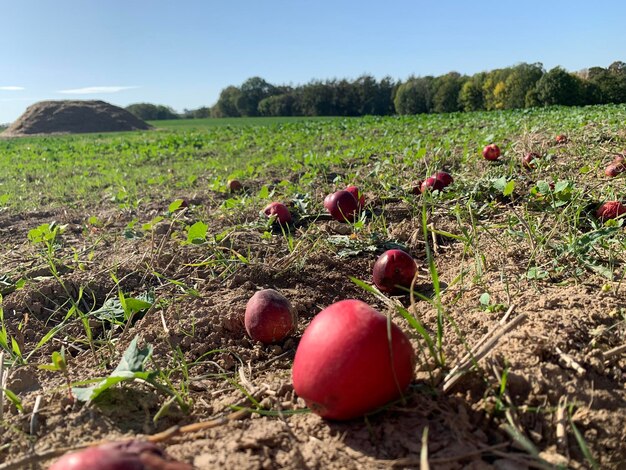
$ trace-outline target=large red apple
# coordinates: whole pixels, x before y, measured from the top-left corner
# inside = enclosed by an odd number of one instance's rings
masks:
[[[491,161],[495,161],[496,160],[500,157],[501,153],[500,148],[495,144],[490,144],[486,146],[485,146],[482,153],[484,158],[487,160]]]
[[[348,190],[342,190],[328,195],[324,200],[324,206],[335,220],[342,222],[353,222],[358,214],[358,201]]]
[[[268,217],[275,217],[274,222],[278,224],[283,225],[288,224],[292,222],[292,218],[291,214],[288,209],[283,203],[277,202],[272,202],[263,209],[263,213]]]
[[[286,337],[295,330],[297,322],[297,317],[288,299],[274,289],[265,289],[255,293],[249,300],[246,307],[244,321],[246,330],[248,334],[253,340],[268,344],[280,341]]]
[[[401,287],[409,288],[417,271],[417,266],[411,255],[399,249],[391,249],[383,253],[376,261],[373,268],[373,282],[382,292],[391,293],[399,291]]]
[[[406,335],[383,315],[362,301],[349,299],[331,305],[319,313],[305,330],[295,355],[292,372],[294,390],[314,412],[327,419],[346,420],[358,417],[371,412],[402,395],[413,378],[415,361],[414,351]]]

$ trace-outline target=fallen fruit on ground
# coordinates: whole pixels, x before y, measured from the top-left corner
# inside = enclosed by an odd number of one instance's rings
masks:
[[[233,179],[227,181],[227,187],[230,192],[233,193],[241,192],[243,190],[243,186],[241,182],[239,180]]]
[[[443,183],[432,176],[427,178],[421,183],[420,188],[420,192],[423,193],[430,190],[442,190],[444,187]]]
[[[625,171],[626,171],[626,167],[624,164],[620,163],[614,163],[616,162],[609,164],[605,169],[605,175],[609,177],[613,177],[617,176]]]
[[[373,282],[382,292],[391,293],[401,291],[401,287],[409,288],[417,271],[417,266],[412,256],[404,251],[397,249],[391,249],[383,253],[376,261],[373,268]]]
[[[453,177],[447,172],[445,171],[437,171],[433,176],[435,179],[443,185],[443,187],[446,187],[453,183],[454,181]]]
[[[597,209],[595,213],[596,218],[603,222],[612,219],[614,219],[623,214],[626,214],[626,207],[619,201],[607,201],[600,205]]]
[[[154,444],[141,441],[125,441],[121,442],[113,442],[67,454],[62,457],[51,466],[49,470],[178,470],[192,470],[190,465],[174,461],[167,460],[162,451]]]
[[[285,204],[278,202],[272,202],[263,209],[263,213],[268,217],[275,217],[274,223],[282,225],[288,224],[292,222],[292,218],[291,214]]]
[[[555,142],[558,144],[564,144],[568,142],[568,138],[567,135],[563,134],[560,134],[555,137]]]
[[[268,344],[280,341],[286,337],[296,329],[297,321],[297,317],[291,304],[287,298],[274,289],[265,289],[255,293],[249,300],[246,307],[244,322],[247,333],[253,340]]]
[[[292,370],[292,375],[294,390],[314,412],[324,418],[336,420],[348,420],[372,412],[402,395],[413,378],[415,359],[414,350],[405,334],[383,315],[362,301],[351,299],[335,303],[322,310],[312,321],[305,331],[297,349]]]
[[[495,144],[489,144],[483,148],[483,153],[482,151],[483,156],[486,160],[493,161],[497,160],[500,157],[501,153],[500,148]]]
[[[365,197],[364,195],[357,186],[351,185],[345,189],[345,190],[351,193],[355,199],[356,199],[359,206],[359,209],[363,208],[365,204]]]
[[[534,152],[530,152],[525,154],[522,158],[522,166],[526,169],[533,169],[536,167],[536,163],[533,161],[541,157],[540,156],[540,155]]]
[[[342,222],[353,222],[358,214],[358,201],[353,195],[353,194],[346,190],[342,190],[328,195],[324,200],[324,206],[335,220]]]

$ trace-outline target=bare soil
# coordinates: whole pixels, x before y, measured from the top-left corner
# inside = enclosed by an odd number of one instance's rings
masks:
[[[5,407],[5,417],[12,427],[0,435],[0,462],[24,462],[24,457],[95,441],[158,433],[168,428],[206,421],[232,412],[231,405],[253,406],[241,388],[245,388],[272,416],[255,412],[229,419],[209,429],[177,435],[162,443],[168,454],[201,469],[296,469],[419,468],[425,429],[431,469],[504,469],[588,466],[572,426],[572,422],[603,469],[626,469],[626,355],[606,353],[625,342],[626,330],[619,318],[626,306],[626,289],[601,290],[604,281],[532,282],[525,279],[523,259],[529,247],[518,244],[505,252],[495,245],[486,250],[484,281],[494,302],[513,306],[508,318],[524,315],[526,320],[502,338],[476,371],[466,374],[451,391],[443,391],[444,372],[432,369],[432,361],[420,354],[415,379],[404,399],[369,417],[348,422],[328,422],[311,413],[292,413],[305,408],[291,388],[290,366],[301,333],[320,310],[341,298],[361,298],[386,313],[389,307],[348,280],[351,275],[371,283],[371,267],[380,251],[341,258],[331,249],[319,249],[316,241],[332,235],[351,234],[350,227],[323,219],[296,229],[295,240],[302,242],[291,251],[280,232],[267,239],[262,230],[236,229],[217,248],[226,254],[239,253],[249,258],[250,263],[202,264],[213,252],[205,246],[182,245],[176,235],[180,221],[211,220],[211,234],[256,219],[257,214],[218,215],[219,194],[195,195],[188,211],[161,223],[145,238],[122,237],[125,226],[140,213],[143,221],[162,213],[169,202],[152,203],[131,213],[103,207],[97,215],[105,227],[97,228],[86,223],[83,214],[54,211],[0,216],[3,271],[29,279],[24,287],[3,296],[6,325],[25,353],[32,351],[44,332],[63,320],[65,300],[84,289],[85,310],[118,295],[112,272],[124,293],[137,295],[151,288],[163,303],[124,331],[115,331],[115,350],[96,361],[85,342],[83,326],[78,321],[30,357],[28,365],[12,368],[6,386],[20,397],[26,411]],[[64,343],[68,352],[71,381],[100,378],[113,368],[134,336],[155,347],[153,365],[165,368],[175,363],[174,353],[178,347],[188,365],[215,350],[189,371],[187,392],[193,407],[185,414],[174,405],[155,423],[153,418],[165,400],[156,390],[136,382],[120,386],[90,405],[68,401],[63,376],[36,368]],[[470,283],[476,259],[461,252],[453,239],[439,239],[433,247],[444,291],[443,305],[464,336],[447,323],[443,348],[450,368],[458,363],[468,349],[496,327],[506,312],[480,309],[478,298],[483,291]],[[279,344],[266,346],[247,339],[242,321],[247,301],[257,289],[272,287],[284,293],[294,305],[301,321],[297,334]],[[53,278],[27,237],[28,230],[51,220],[66,225],[61,252],[76,251],[81,262],[59,266],[63,285]],[[385,212],[391,236],[408,247],[420,263],[426,259],[420,221],[409,217],[410,208],[373,199],[377,210]],[[437,329],[435,309],[427,302],[400,296],[395,299],[411,310],[432,333]],[[450,214],[433,212],[430,222],[442,230],[453,230]],[[434,289],[425,265],[416,290],[429,297]],[[43,397],[34,436],[28,431],[35,397]],[[519,432],[548,464],[540,464],[514,435]],[[195,288],[198,296],[188,295],[167,279]],[[106,327],[93,323],[94,335],[104,338]],[[506,393],[500,393],[500,376],[508,371]],[[46,468],[51,461],[40,460],[30,468]],[[394,313],[394,321],[407,331],[407,323]],[[176,373],[172,381],[179,384],[184,378]],[[414,337],[416,349],[424,346]]]

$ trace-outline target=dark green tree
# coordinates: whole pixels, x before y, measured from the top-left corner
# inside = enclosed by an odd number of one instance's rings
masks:
[[[542,76],[542,78],[537,82],[536,87],[537,98],[540,104],[544,106],[557,105],[568,105],[568,106],[581,104],[581,96],[582,80],[578,77],[568,72],[560,67],[555,67]]]
[[[275,87],[259,77],[252,77],[244,82],[239,89],[240,93],[235,102],[237,110],[241,116],[258,116],[258,106],[261,100],[270,96],[276,94]]]
[[[476,74],[468,80],[464,82],[459,94],[459,105],[462,110],[467,111],[476,111],[484,109],[484,102],[482,86],[484,79],[484,74]]]
[[[162,120],[177,119],[180,117],[172,108],[162,105],[158,105],[147,103],[137,103],[127,106],[125,109],[141,119],[146,120]]]
[[[234,86],[229,86],[221,91],[218,101],[212,109],[211,112],[212,117],[237,117],[241,116],[236,104],[241,92],[239,88]]]
[[[530,64],[522,63],[516,66],[511,68],[511,72],[505,80],[504,109],[516,109],[525,107],[526,102],[525,100],[529,90],[533,89],[544,73],[543,66],[541,63]]]
[[[412,77],[398,86],[394,99],[394,106],[397,114],[413,114],[428,113],[432,108],[433,86],[434,79],[431,75],[426,77]]]
[[[260,101],[258,107],[259,114],[262,116],[291,116],[295,114],[295,98],[293,94],[282,94],[278,95],[272,95]]]
[[[464,80],[458,72],[450,72],[447,74],[436,78],[434,82],[433,111],[439,113],[460,111],[459,96]]]

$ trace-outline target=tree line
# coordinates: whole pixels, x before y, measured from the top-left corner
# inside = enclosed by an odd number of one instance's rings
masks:
[[[343,79],[317,80],[298,86],[274,85],[259,77],[252,77],[239,86],[228,86],[221,91],[218,101],[213,106],[184,111],[180,116],[168,108],[171,113],[157,112],[162,106],[143,104],[130,105],[127,109],[146,120],[181,118],[277,116],[350,116],[433,113],[509,109],[556,105],[588,105],[626,102],[626,63],[617,61],[606,68],[594,67],[573,73],[558,66],[546,71],[541,63],[521,63],[514,66],[474,74],[470,76],[452,72],[439,76],[412,76],[404,81],[397,81],[389,77],[378,80],[369,75],[363,75],[354,80]]]

